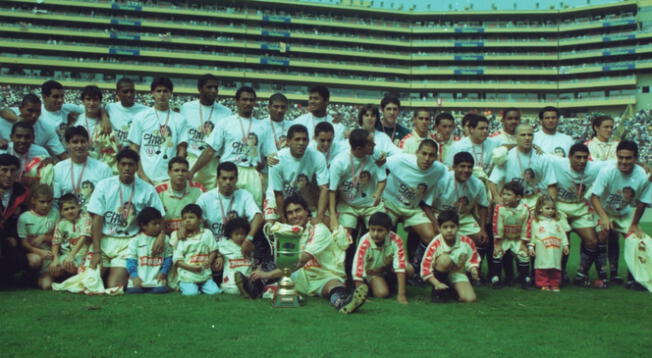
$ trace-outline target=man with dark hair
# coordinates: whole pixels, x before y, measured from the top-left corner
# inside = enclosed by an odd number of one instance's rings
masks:
[[[568,135],[558,132],[557,128],[559,124],[560,117],[558,108],[549,106],[544,108],[540,111],[538,116],[540,121],[541,129],[534,134],[534,139],[533,144],[541,148],[543,152],[563,157],[567,156],[571,146],[574,144],[574,140]]]
[[[89,156],[89,134],[83,126],[76,126],[67,128],[65,135],[65,139],[70,157],[56,164],[54,168],[53,181],[53,190],[55,201],[65,194],[72,193],[76,195],[79,201],[80,206],[85,209],[92,193],[82,191],[82,183],[87,182],[92,183],[94,188],[102,180],[113,176],[113,171],[109,166],[102,162]]]
[[[24,96],[19,107],[4,108],[0,113],[0,138],[6,141],[10,140],[10,135],[14,123],[18,121],[23,121],[32,125],[34,129],[34,143],[46,148],[52,156],[56,156],[60,159],[65,159],[67,155],[55,129],[52,125],[43,120],[39,120],[42,110],[41,100],[34,94],[31,93]]]
[[[269,118],[264,120],[269,123],[270,129],[274,138],[274,142],[277,150],[280,150],[286,146],[286,133],[290,126],[294,124],[293,121],[285,120],[285,116],[287,112],[289,103],[287,97],[281,93],[276,93],[269,97],[268,108]]]
[[[96,187],[87,206],[87,210],[92,216],[92,235],[93,243],[91,253],[91,268],[95,269],[101,262],[102,269],[108,271],[105,287],[112,289],[122,288],[127,284],[128,274],[126,268],[127,250],[130,239],[140,231],[136,221],[137,213],[146,207],[153,207],[164,215],[165,211],[161,202],[153,187],[136,176],[138,165],[140,159],[138,153],[126,147],[117,154],[118,175],[101,180]],[[154,252],[162,252],[165,234],[162,230],[153,249]]]
[[[112,129],[119,142],[119,147],[122,148],[129,145],[128,136],[129,130],[134,119],[139,113],[150,108],[139,103],[135,103],[135,86],[133,80],[123,77],[116,82],[116,96],[119,101],[106,104],[105,110],[108,114]]]
[[[330,92],[325,86],[317,86],[309,88],[308,92],[309,96],[308,101],[308,108],[309,112],[298,117],[294,121],[295,124],[300,124],[308,128],[309,138],[313,138],[315,134],[315,127],[318,123],[326,121],[333,125],[334,129],[334,141],[340,141],[345,139],[345,132],[346,128],[340,123],[335,123],[333,117],[329,114],[327,109],[330,97]]]
[[[156,186],[155,188],[165,209],[164,222],[164,230],[168,235],[180,228],[183,208],[187,205],[195,203],[200,196],[206,191],[202,185],[198,182],[192,182],[187,180],[187,174],[189,167],[188,161],[184,158],[178,157],[173,157],[168,164],[168,175],[170,179]]]
[[[325,158],[327,167],[329,167],[336,156],[343,152],[348,151],[349,147],[345,141],[335,141],[335,130],[332,124],[325,122],[320,122],[315,127],[315,135],[312,142],[311,141],[310,146],[322,154]]]
[[[510,144],[516,144],[516,127],[520,124],[521,120],[521,112],[517,108],[511,107],[510,108],[504,109],[502,113],[501,124],[502,122],[502,129],[495,132],[490,135],[490,139],[491,138],[497,141],[499,145]]]
[[[52,159],[46,149],[34,143],[34,129],[32,125],[25,121],[18,121],[13,125],[11,135],[11,140],[8,144],[6,150],[0,150],[0,153],[4,153],[12,155],[20,159],[20,166],[17,179],[29,187],[33,183],[38,183],[40,179],[40,175],[41,169],[51,163]]]
[[[431,132],[432,116],[431,111],[426,108],[417,108],[414,112],[412,119],[413,121],[413,131],[407,135],[400,141],[399,146],[405,153],[411,154],[415,154],[420,142],[426,139],[435,139],[434,133]]]
[[[380,103],[380,109],[382,113],[382,118],[377,124],[378,128],[387,134],[394,145],[398,146],[401,140],[411,132],[408,129],[397,123],[397,119],[400,113],[400,108],[401,104],[399,98],[395,96],[389,95],[383,98]]]
[[[184,103],[181,109],[181,114],[185,119],[185,129],[188,142],[188,161],[191,167],[202,153],[206,146],[205,140],[220,121],[227,117],[233,116],[231,110],[216,101],[219,91],[217,78],[210,74],[206,74],[199,77],[197,84],[200,99]],[[216,184],[215,174],[218,162],[218,155],[214,154],[212,160],[195,175],[194,180],[202,184],[208,190],[215,188]]]
[[[296,193],[309,203],[309,207],[317,209],[315,222],[323,221],[328,201],[328,170],[324,156],[316,150],[309,147],[308,129],[300,124],[294,124],[288,131],[288,147],[281,150],[278,154],[279,163],[269,169],[269,186],[267,192],[267,198],[265,210],[265,219],[269,221],[278,220],[287,224],[287,219],[284,215],[284,199]],[[316,197],[317,191],[310,191],[309,187],[302,187],[299,182],[302,175],[308,178],[316,177],[316,184],[319,188],[317,199]]]
[[[636,164],[638,157],[638,145],[631,141],[625,140],[618,144],[616,153],[617,163],[605,167],[601,169],[593,185],[591,193],[591,202],[599,217],[599,223],[602,229],[600,236],[609,240],[609,260],[612,282],[617,283],[622,282],[618,275],[619,252],[618,241],[618,234],[626,235],[630,233],[641,236],[642,232],[639,226],[639,222],[646,209],[652,202],[652,186],[645,170]],[[633,278],[629,274],[628,279],[628,287],[634,287]]]
[[[19,159],[9,154],[0,154],[0,212],[2,215],[0,217],[0,287],[13,283],[14,275],[26,269],[27,267],[26,254],[18,239],[17,228],[18,218],[23,212],[28,210],[30,192],[27,188],[17,181],[17,177],[20,167],[20,163]]]
[[[171,109],[169,103],[173,93],[173,85],[171,79],[161,77],[153,80],[150,87],[155,102],[154,107],[140,113],[135,118],[129,131],[128,138],[131,149],[139,153],[143,160],[139,164],[139,177],[148,183],[155,185],[169,179],[166,168],[169,161],[175,156],[186,157],[187,149],[187,132],[184,131],[185,117]]]
[[[460,140],[452,135],[455,128],[455,120],[452,114],[447,112],[441,112],[435,118],[435,132],[434,137],[439,147],[439,151],[437,161],[444,162],[455,141]]]
[[[220,162],[231,162],[238,166],[238,180],[237,187],[246,190],[252,194],[255,202],[258,206],[262,206],[263,196],[262,181],[259,173],[265,162],[265,158],[276,151],[272,136],[266,124],[253,118],[253,112],[256,102],[256,94],[253,88],[244,86],[236,91],[235,100],[238,114],[224,118],[220,122],[206,139],[207,145],[189,172],[190,179],[212,160],[215,160],[215,154],[220,155]]]
[[[65,130],[67,128],[69,115],[71,112],[75,115],[83,112],[83,108],[77,105],[64,103],[65,98],[63,86],[58,81],[50,80],[43,83],[41,87],[41,92],[43,103],[40,119],[45,121],[55,128],[59,136],[60,141],[63,142]]]
[[[345,250],[351,243],[348,235],[333,235],[323,223],[312,224],[307,203],[299,196],[289,196],[286,201],[282,217],[287,217],[289,225],[299,226],[302,230],[299,244],[301,251],[300,259],[293,273],[292,277],[296,284],[296,290],[300,293],[313,296],[318,295],[328,299],[331,305],[343,313],[351,313],[357,310],[366,300],[369,287],[365,284],[360,284],[353,293],[348,293],[345,284],[346,276],[343,263]],[[252,273],[250,278],[253,282],[259,279],[273,279],[280,278],[283,273],[279,268],[268,272],[258,269]],[[271,232],[288,229],[284,225],[276,224],[269,228]]]
[[[452,167],[454,155],[460,152],[468,152],[474,157],[475,167],[474,175],[485,182],[491,171],[492,159],[492,152],[498,145],[494,140],[488,137],[489,120],[483,116],[469,113],[463,117],[468,124],[469,136],[464,138],[454,143],[451,149],[447,154],[447,158],[444,162],[448,167]]]

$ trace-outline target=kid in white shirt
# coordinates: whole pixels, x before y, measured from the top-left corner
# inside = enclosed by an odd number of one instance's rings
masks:
[[[262,280],[248,281],[252,271],[253,262],[250,257],[244,257],[241,246],[250,230],[250,224],[246,219],[238,217],[230,220],[224,226],[225,239],[218,241],[218,263],[223,262],[223,275],[221,288],[227,293],[232,294],[237,294],[241,293],[248,298],[259,298],[262,292],[263,287]]]

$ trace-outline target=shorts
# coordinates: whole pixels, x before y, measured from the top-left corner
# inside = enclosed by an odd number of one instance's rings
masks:
[[[291,276],[292,279],[295,283],[295,289],[300,293],[311,296],[321,296],[324,286],[328,283],[334,280],[340,281],[344,286],[345,282],[345,279],[341,277],[335,276],[329,276],[317,278],[310,278],[308,273],[304,269],[300,269],[292,273]]]
[[[84,254],[77,254],[73,259],[73,264],[78,268],[82,266],[83,265],[87,255],[87,253],[82,253]],[[67,256],[67,254],[63,254],[58,257],[57,263],[58,265],[62,265],[65,260]]]
[[[424,224],[431,224],[430,220],[425,214],[421,208],[411,209],[400,207],[396,205],[390,201],[385,201],[384,204],[387,213],[391,218],[394,225],[399,221],[403,219],[404,227],[409,227],[416,226]]]
[[[102,265],[104,268],[115,267],[119,267],[126,268],[126,261],[128,254],[128,247],[131,237],[122,238],[122,237],[104,236],[101,241]]]
[[[461,215],[459,219],[459,227],[458,234],[466,236],[480,234],[481,230],[480,226],[474,217],[470,213],[465,215]]]
[[[212,189],[216,187],[217,183],[217,176],[216,174],[219,161],[215,158],[212,158],[204,167],[195,174],[193,180],[200,183],[207,191]],[[191,169],[198,158],[198,157],[192,154],[188,153],[187,159],[190,165]]]
[[[346,228],[356,229],[358,221],[361,217],[364,221],[366,227],[367,226],[371,215],[377,212],[383,211],[384,207],[382,201],[378,206],[362,207],[355,207],[348,204],[349,203],[341,202],[337,204],[338,221],[341,225]]]
[[[529,258],[527,250],[524,243],[520,240],[514,240],[500,239],[500,246],[502,253],[500,256],[493,256],[493,258],[499,259],[503,257],[506,252],[511,251],[515,255],[520,262],[529,262]]]
[[[470,282],[466,273],[462,268],[461,270],[457,271],[453,271],[448,273],[448,278],[450,283],[453,284],[464,282]]]
[[[572,229],[595,228],[598,224],[598,220],[597,216],[586,202],[573,203],[561,202],[557,202],[557,208],[563,219],[565,218]]]
[[[238,179],[236,185],[237,188],[247,190],[253,197],[256,204],[261,207],[263,203],[263,191],[261,175],[255,168],[251,167],[238,167]]]
[[[633,220],[634,210],[627,214],[622,216],[608,215],[611,220],[615,231],[624,235],[628,233],[630,227]],[[600,225],[599,220],[598,221],[598,225]]]

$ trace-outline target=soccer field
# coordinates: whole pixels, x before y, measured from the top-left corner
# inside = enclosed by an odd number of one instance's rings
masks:
[[[383,300],[372,298],[355,315],[338,314],[324,299],[308,298],[306,306],[298,309],[273,309],[268,300],[251,301],[229,295],[190,297],[182,297],[178,294],[107,297],[96,297],[29,290],[0,292],[0,350],[2,357],[29,357],[223,356],[289,357],[442,356],[593,356],[598,357],[643,356],[652,351],[652,341],[648,338],[652,332],[650,294],[613,287],[606,290],[586,289],[566,286],[558,293],[522,290],[516,286],[500,290],[478,289],[479,302],[475,304],[433,304],[429,302],[429,289],[408,287],[409,306],[402,306],[392,299]],[[577,241],[573,240],[572,262],[577,258]]]

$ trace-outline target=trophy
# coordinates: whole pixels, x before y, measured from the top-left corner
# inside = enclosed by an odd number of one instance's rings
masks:
[[[276,266],[282,271],[283,275],[279,282],[278,287],[272,301],[273,307],[280,308],[292,308],[300,306],[301,297],[295,290],[295,284],[290,276],[300,259],[300,241],[303,231],[302,227],[283,224],[277,222],[273,224],[266,224],[264,228],[264,232],[270,243],[275,259]]]

